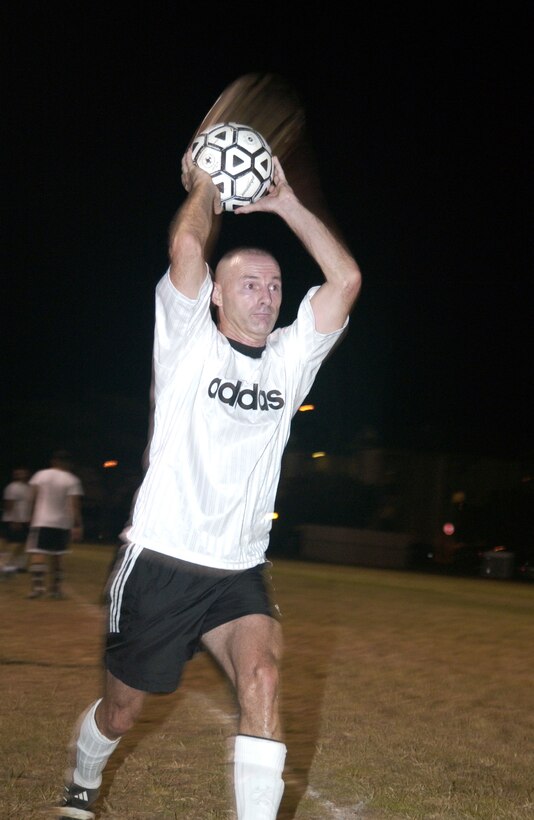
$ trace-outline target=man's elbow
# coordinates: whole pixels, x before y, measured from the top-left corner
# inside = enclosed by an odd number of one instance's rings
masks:
[[[201,258],[203,254],[203,248],[198,236],[193,231],[187,230],[177,230],[170,239],[169,246],[169,257],[171,264],[175,265],[179,263],[189,262]]]
[[[362,283],[362,276],[359,266],[354,262],[346,272],[343,278],[341,288],[342,288],[343,298],[346,303],[352,305],[356,300],[360,291]]]

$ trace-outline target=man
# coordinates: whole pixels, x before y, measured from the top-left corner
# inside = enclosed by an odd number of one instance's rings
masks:
[[[274,158],[274,181],[267,196],[234,212],[238,215],[261,212],[277,214],[300,240],[322,270],[326,281],[307,292],[292,326],[273,331],[281,307],[281,273],[277,261],[263,249],[239,248],[220,259],[213,283],[204,257],[215,215],[221,212],[219,193],[210,176],[193,165],[190,149],[182,159],[182,181],[188,195],[170,228],[170,268],[157,286],[154,355],[154,421],[147,472],[138,494],[128,540],[109,586],[109,623],[105,657],[106,675],[103,697],[89,708],[79,726],[75,765],[58,817],[94,818],[90,808],[97,798],[103,768],[124,733],[134,725],[147,692],[172,692],[177,688],[184,663],[202,646],[214,656],[235,688],[240,712],[234,755],[234,784],[238,820],[274,820],[285,788],[282,778],[285,756],[278,706],[278,669],[282,651],[281,629],[271,597],[265,559],[283,451],[289,436],[291,419],[309,391],[321,363],[342,335],[360,287],[360,272],[353,258],[321,221],[300,203],[286,180],[280,163]],[[209,301],[217,310],[217,326],[213,323]]]
[[[28,483],[30,472],[24,467],[18,467],[13,470],[11,482],[3,490],[3,535],[6,543],[7,557],[2,569],[4,573],[26,572],[26,558],[24,554],[24,550],[29,530],[29,524],[31,516],[33,499],[33,492]]]
[[[29,569],[31,580],[31,590],[28,597],[34,599],[44,596],[46,592],[45,577],[50,569],[48,591],[50,598],[63,599],[62,582],[63,577],[62,556],[68,552],[71,540],[80,540],[82,536],[82,522],[81,501],[83,490],[80,479],[70,471],[70,455],[65,451],[57,451],[52,456],[49,468],[37,472],[31,477],[29,484],[34,490],[35,496],[28,540],[26,550],[30,555]]]

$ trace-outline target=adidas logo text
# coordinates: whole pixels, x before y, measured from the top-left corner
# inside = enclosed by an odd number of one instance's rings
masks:
[[[254,383],[252,388],[242,388],[242,383],[240,380],[235,383],[228,381],[223,382],[220,378],[213,379],[208,388],[208,395],[212,398],[217,398],[223,403],[232,406],[237,405],[246,410],[276,410],[280,409],[284,406],[285,402],[279,390],[272,390],[268,391],[260,390],[258,384]]]

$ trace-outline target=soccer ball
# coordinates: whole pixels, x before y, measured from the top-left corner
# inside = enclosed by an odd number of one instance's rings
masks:
[[[198,134],[192,142],[192,158],[194,163],[203,170],[209,173],[215,185],[219,188],[221,204],[224,211],[234,211],[237,207],[255,202],[267,193],[272,181],[272,151],[262,135],[250,127],[239,123],[231,122],[216,124]]]

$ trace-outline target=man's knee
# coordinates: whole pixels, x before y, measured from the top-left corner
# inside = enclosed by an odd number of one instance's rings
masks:
[[[110,738],[120,737],[130,730],[134,725],[141,711],[146,696],[144,692],[131,688],[108,673],[106,684],[106,692],[96,711],[95,717],[98,727],[103,734]]]
[[[118,704],[114,702],[106,702],[104,699],[99,706],[95,718],[96,722],[99,729],[103,735],[111,739],[115,739],[124,735],[134,726],[140,710],[132,704]]]
[[[279,671],[278,664],[274,656],[266,655],[259,660],[247,670],[241,672],[237,682],[238,697],[242,706],[257,707],[261,705],[265,707],[276,699],[279,686]]]

